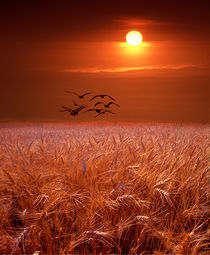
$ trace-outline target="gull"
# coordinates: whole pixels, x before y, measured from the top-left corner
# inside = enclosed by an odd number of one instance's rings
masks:
[[[115,113],[109,110],[106,110],[102,111],[95,116],[96,117],[97,117],[102,114],[105,114],[107,112],[112,114],[116,114]]]
[[[97,113],[101,113],[99,112],[104,111],[104,109],[89,109],[84,112],[92,111],[96,111]]]
[[[114,113],[113,112],[109,110],[99,109],[89,109],[84,112],[93,111],[94,111],[98,113],[95,117],[99,116],[101,114],[106,114],[104,113],[108,112],[112,114],[116,114]]]
[[[64,106],[60,106],[64,109],[59,111],[61,112],[63,112],[67,111],[73,116],[78,115],[79,112],[83,109],[87,107],[87,105],[83,105],[79,106],[79,107],[75,109],[71,109],[71,108]]]
[[[71,112],[73,110],[71,108],[64,106],[60,106],[64,109],[60,110],[60,112],[64,112],[67,111]]]
[[[72,100],[74,104],[74,106],[80,106],[73,100]]]
[[[88,101],[92,101],[94,98],[99,97],[103,98],[108,97],[112,100],[115,101],[116,101],[114,98],[106,94],[100,94],[93,97],[93,98]]]
[[[121,106],[113,102],[108,102],[110,103],[106,104],[102,102],[98,102],[93,106],[96,106],[100,104],[103,104],[105,108],[109,108],[111,104],[113,104],[119,107]]]
[[[66,93],[70,93],[75,95],[79,97],[77,98],[84,99],[85,96],[92,93],[89,92],[85,93],[81,95],[80,95],[75,92],[69,91],[65,91]]]

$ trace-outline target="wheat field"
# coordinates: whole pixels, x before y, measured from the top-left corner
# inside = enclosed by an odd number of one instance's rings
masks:
[[[140,124],[77,124],[68,125],[0,125],[0,254],[7,254],[174,254],[208,254],[209,250],[209,179],[208,158],[210,153],[209,142],[209,127],[204,125]]]

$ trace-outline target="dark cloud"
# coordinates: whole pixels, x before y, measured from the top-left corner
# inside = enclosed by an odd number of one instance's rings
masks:
[[[153,0],[147,1],[139,0],[121,1],[123,0],[107,1],[82,0],[72,1],[32,1],[8,1],[1,4],[1,34],[4,39],[13,38],[21,40],[26,39],[40,40],[53,39],[64,39],[71,38],[79,34],[89,31],[98,31],[109,27],[113,24],[113,20],[120,18],[131,18],[156,20],[162,22],[167,22],[171,23],[180,30],[192,34],[196,34],[201,37],[209,38],[209,33],[210,17],[208,5],[209,1],[178,0],[174,1],[159,1]]]

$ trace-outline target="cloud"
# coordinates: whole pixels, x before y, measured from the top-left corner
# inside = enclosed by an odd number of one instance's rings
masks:
[[[129,18],[121,18],[114,20],[114,22],[125,27],[146,27],[150,26],[149,27],[153,26],[168,25],[168,23],[160,21],[149,19],[145,19]]]
[[[63,72],[80,73],[120,73],[132,71],[139,71],[150,70],[148,71],[155,70],[180,70],[199,67],[200,66],[189,64],[185,64],[181,65],[156,65],[158,66],[150,65],[146,66],[128,67],[122,67],[104,68],[93,67],[89,68],[72,68],[63,70]]]

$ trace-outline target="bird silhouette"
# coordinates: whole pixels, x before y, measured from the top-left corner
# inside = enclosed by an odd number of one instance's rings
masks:
[[[97,117],[102,114],[105,114],[107,112],[112,114],[116,114],[115,113],[109,110],[105,110],[100,112],[94,117]]]
[[[93,111],[94,111],[98,113],[101,113],[99,112],[104,111],[104,109],[89,109],[84,112]]]
[[[89,109],[84,112],[93,111],[94,111],[98,113],[95,117],[99,116],[101,114],[105,114],[107,112],[114,114],[116,113],[111,112],[113,111],[102,109]]]
[[[71,108],[65,106],[61,106],[63,109],[64,110],[60,110],[60,112],[65,112],[67,111],[71,114],[70,115],[74,116],[78,115],[79,112],[83,109],[87,107],[87,105],[83,105],[79,106],[79,107],[75,109],[71,109]]]
[[[78,96],[79,99],[84,99],[85,96],[92,93],[88,92],[81,95],[78,94],[78,93],[70,91],[65,91],[66,93],[70,93],[75,95]]]
[[[74,106],[80,106],[73,100],[72,100],[74,104]]]
[[[100,97],[104,99],[106,97],[110,98],[111,100],[116,101],[114,98],[106,94],[101,94],[97,95],[93,97],[89,100],[89,102],[98,97]]]
[[[93,106],[96,106],[100,104],[103,104],[105,108],[109,108],[111,104],[113,104],[119,107],[121,106],[113,102],[108,102],[110,103],[106,104],[102,102],[98,102]]]

